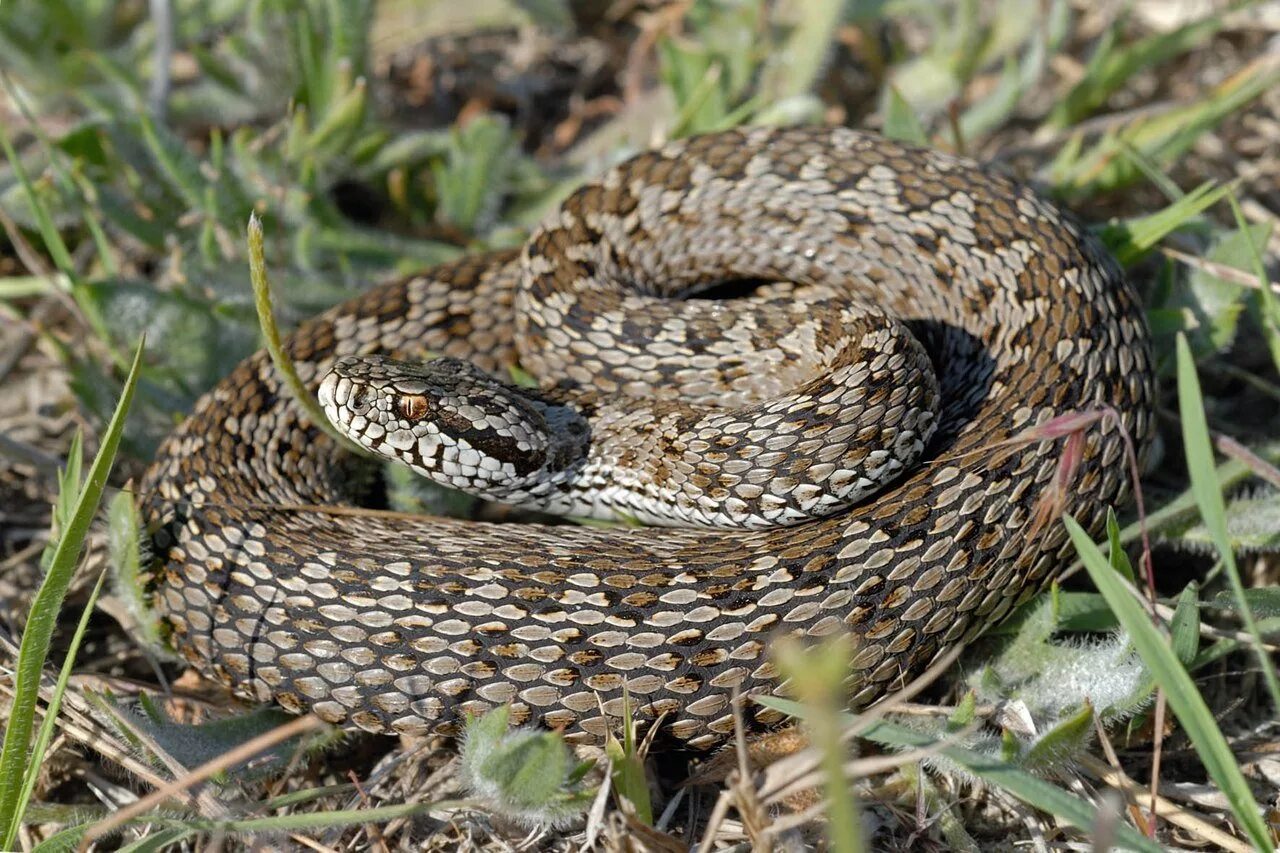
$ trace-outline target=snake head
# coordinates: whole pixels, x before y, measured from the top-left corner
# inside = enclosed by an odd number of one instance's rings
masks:
[[[587,423],[564,406],[550,403],[533,392],[500,381],[467,362],[446,356],[418,364],[377,356],[350,356],[339,359],[321,381],[317,394],[326,415],[342,434],[376,455],[404,464],[435,482],[493,500],[515,502],[542,489],[576,461],[574,456],[585,455]]]

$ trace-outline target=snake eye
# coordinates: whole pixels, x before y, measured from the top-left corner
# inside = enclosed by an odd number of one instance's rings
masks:
[[[398,397],[396,407],[399,414],[404,419],[415,423],[423,419],[428,411],[428,401],[424,395],[403,394]]]

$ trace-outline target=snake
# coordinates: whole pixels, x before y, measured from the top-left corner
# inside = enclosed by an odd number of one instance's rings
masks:
[[[298,325],[282,347],[337,429],[369,451],[488,498],[616,524],[389,514],[378,467],[337,441],[288,390],[266,352],[251,355],[203,397],[161,446],[138,489],[150,547],[147,598],[168,642],[194,668],[245,696],[351,729],[416,736],[458,734],[468,716],[506,705],[514,721],[559,730],[570,742],[599,742],[625,717],[660,726],[681,748],[706,749],[733,734],[736,719],[768,727],[781,713],[745,698],[788,689],[769,650],[779,638],[849,637],[850,707],[883,698],[1034,596],[1074,554],[1059,514],[1070,513],[1093,535],[1131,490],[1125,459],[1144,452],[1154,431],[1155,371],[1140,296],[1098,238],[1068,213],[994,168],[849,127],[739,128],[674,141],[636,155],[572,192],[519,247],[477,252],[401,280],[377,285]]]

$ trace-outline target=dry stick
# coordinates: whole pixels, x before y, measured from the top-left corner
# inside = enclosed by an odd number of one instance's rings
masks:
[[[709,851],[713,849],[712,843],[728,813],[732,800],[732,794],[730,789],[726,788],[720,794],[709,817],[702,841],[698,846],[700,850]]]
[[[1237,459],[1246,465],[1254,474],[1275,486],[1280,487],[1280,468],[1274,466],[1229,435],[1212,432],[1217,449],[1226,456]]]
[[[976,732],[980,726],[975,722],[949,734],[941,740],[926,746],[888,755],[851,759],[844,766],[846,775],[853,778],[864,778],[938,755],[947,748],[962,745],[963,740]],[[788,797],[818,786],[822,780],[823,774],[822,770],[814,770],[804,775],[793,778],[769,796],[764,802],[768,805],[776,805]]]
[[[150,0],[150,10],[154,34],[152,77],[148,92],[148,106],[157,123],[161,123],[165,121],[171,85],[171,67],[174,44],[173,12],[171,0]]]
[[[1110,765],[1116,772],[1123,773],[1119,758],[1109,737],[1096,712],[1093,716],[1094,728],[1105,756]],[[1143,817],[1140,805],[1128,789],[1119,789],[1122,795],[1129,806],[1133,817],[1140,831],[1149,837],[1152,833],[1152,828]]]
[[[961,738],[973,733],[977,727],[971,726],[950,735],[945,739],[929,746],[891,755],[854,759],[843,766],[847,777],[864,778],[901,767],[934,756],[942,749],[959,744]],[[825,800],[807,808],[803,811],[779,818],[768,830],[770,834],[776,835],[805,824],[817,818],[828,805]],[[796,789],[786,791],[784,795],[790,795],[809,788],[817,787],[823,774],[816,772],[806,779],[798,780]]]
[[[1214,640],[1229,640],[1245,644],[1253,643],[1255,639],[1253,635],[1243,630],[1226,630],[1202,623],[1199,629],[1199,635]],[[1172,619],[1176,609],[1163,604],[1157,604],[1157,610],[1164,619]],[[1272,653],[1280,653],[1280,645],[1259,641],[1254,645]]]
[[[583,850],[589,850],[594,848],[596,841],[604,827],[604,816],[611,791],[611,785],[613,766],[612,758],[608,758],[603,769],[603,778],[589,809],[587,818],[585,838],[583,845]]]
[[[164,784],[165,780],[154,772],[149,766],[139,761],[111,735],[100,727],[92,714],[85,699],[71,687],[79,685],[73,682],[64,693],[57,724],[64,734],[74,741],[93,750],[137,778],[157,786]],[[13,697],[13,690],[10,680],[13,671],[7,667],[0,667],[0,696]],[[47,706],[54,689],[52,678],[45,671],[41,677],[40,696]],[[7,657],[16,659],[17,648],[8,637],[0,633],[0,651]],[[47,711],[47,707],[37,706],[37,711],[42,717]]]
[[[37,473],[46,479],[55,482],[63,466],[62,460],[26,443],[0,433],[0,455],[21,463],[29,465],[37,469]]]
[[[292,737],[323,728],[326,724],[315,716],[306,715],[263,734],[199,766],[186,775],[168,783],[132,804],[99,821],[87,830],[78,848],[81,853],[87,851],[92,841],[117,829],[133,818],[144,813],[165,800],[172,797],[230,767],[252,757],[260,752]]]
[[[378,848],[385,853],[389,853],[383,834],[376,824],[367,824],[365,828],[371,838],[372,842],[377,844]],[[354,771],[349,771],[348,776],[356,791],[357,795],[366,808],[371,806],[371,798],[361,785],[358,777]]]
[[[0,561],[0,573],[6,572],[18,566],[42,552],[47,544],[47,538],[35,540],[29,545]],[[0,436],[1,441],[4,436]]]
[[[734,721],[734,740],[735,754],[738,761],[738,780],[748,778],[750,773],[745,736],[745,726],[742,716],[742,699],[739,688],[735,686],[730,706]],[[704,850],[711,850],[715,835],[728,812],[735,786],[733,779],[726,779],[724,788],[720,793],[703,834],[703,839],[700,848]]]
[[[308,837],[297,833],[292,833],[289,837],[296,842],[319,853],[339,853],[335,849],[324,845],[317,841]]]
[[[428,746],[427,742],[423,741],[398,753],[394,758],[374,770],[365,781],[368,785],[378,785],[384,781],[402,764],[411,758],[415,758],[420,753],[437,752]],[[435,780],[446,772],[450,771],[455,762],[447,762],[433,773],[420,785],[410,786],[412,790],[406,794],[407,802],[422,803],[429,793],[439,787]],[[384,834],[397,834],[411,821],[412,817],[401,817],[388,822],[384,829]],[[448,773],[451,779],[456,774],[456,770]]]
[[[1217,277],[1245,287],[1260,290],[1261,286],[1258,276],[1233,266],[1197,257],[1169,247],[1161,247],[1159,251],[1164,255],[1194,268],[1200,269]],[[1275,293],[1280,295],[1280,282],[1268,281],[1269,288]]]

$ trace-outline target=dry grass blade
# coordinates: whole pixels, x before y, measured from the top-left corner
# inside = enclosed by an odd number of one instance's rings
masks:
[[[1213,275],[1236,284],[1253,289],[1260,289],[1259,281],[1256,274],[1222,263],[1199,257],[1168,246],[1160,246],[1159,251],[1167,257],[1181,262],[1192,268],[1202,270]],[[1280,282],[1270,281],[1269,285],[1273,292],[1280,295]]]
[[[133,776],[156,788],[167,782],[147,764],[138,760],[129,747],[118,739],[114,732],[102,726],[90,704],[74,687],[75,683],[85,681],[81,678],[73,680],[73,688],[64,692],[57,727],[75,743],[98,752]],[[17,657],[17,647],[6,637],[0,634],[0,653],[11,660]],[[41,700],[48,702],[54,689],[54,679],[46,672],[40,687]],[[8,678],[0,679],[0,693],[12,699],[13,689]]]
[[[1164,819],[1192,833],[1207,843],[1235,853],[1249,853],[1255,848],[1215,827],[1169,800],[1158,795],[1153,797],[1145,787],[1129,777],[1120,770],[1109,765],[1092,756],[1080,756],[1080,764],[1089,773],[1106,784],[1120,791],[1128,798]]]
[[[703,834],[703,847],[709,849],[730,809],[736,807],[752,817],[743,822],[751,826],[766,826],[760,807],[777,805],[796,792],[812,787],[821,776],[822,755],[818,750],[809,748],[780,759],[758,773],[752,774],[749,768],[748,749],[744,739],[740,707],[734,702],[735,724],[735,755],[738,765],[734,772],[730,773],[707,821]],[[961,652],[961,648],[952,648],[927,670],[899,691],[879,701],[858,715],[854,722],[844,727],[840,734],[840,742],[847,742],[857,737],[884,716],[916,696],[953,664]],[[855,760],[849,764],[860,773],[881,765],[877,762],[863,763]],[[894,756],[886,765],[898,766],[903,762]]]

